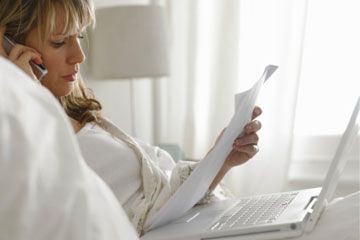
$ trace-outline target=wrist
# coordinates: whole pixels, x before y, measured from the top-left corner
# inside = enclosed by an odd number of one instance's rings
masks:
[[[225,163],[223,165],[217,174],[211,185],[209,187],[209,191],[212,192],[216,187],[222,179],[231,168],[231,166]]]
[[[224,175],[233,167],[225,162],[220,170],[220,173],[221,171]]]

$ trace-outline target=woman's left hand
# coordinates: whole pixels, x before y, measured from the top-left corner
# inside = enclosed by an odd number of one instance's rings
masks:
[[[254,109],[251,122],[245,125],[243,133],[237,138],[235,140],[232,147],[233,147],[231,151],[227,157],[222,167],[218,173],[209,187],[209,190],[212,191],[218,184],[225,175],[232,167],[243,164],[254,156],[258,152],[258,148],[257,144],[259,139],[257,133],[261,128],[261,124],[258,120],[254,120],[262,113],[262,109],[256,106]],[[216,142],[220,139],[224,131],[223,131],[218,138]]]
[[[250,159],[259,151],[258,144],[259,139],[257,133],[261,128],[261,123],[257,120],[255,120],[262,112],[259,107],[255,107],[252,116],[252,121],[245,125],[243,133],[239,137],[235,139],[232,150],[225,161],[223,167],[226,171],[230,169],[235,166],[240,165],[244,163]]]

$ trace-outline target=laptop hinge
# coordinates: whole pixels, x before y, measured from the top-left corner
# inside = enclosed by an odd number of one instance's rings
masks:
[[[309,200],[307,204],[305,205],[304,210],[306,210],[311,213],[313,211],[313,207],[315,204],[318,198],[318,196],[312,196]]]
[[[327,200],[325,199],[320,208],[321,209],[319,213],[318,211],[318,214],[312,214],[313,212],[313,208],[314,204],[312,204],[313,206],[309,207],[311,208],[306,210],[311,211],[310,214],[310,216],[308,220],[305,224],[305,226],[304,230],[306,233],[310,233],[315,227],[323,212],[328,204]]]

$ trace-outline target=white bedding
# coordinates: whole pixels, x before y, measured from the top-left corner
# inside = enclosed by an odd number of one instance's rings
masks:
[[[306,234],[300,238],[296,238],[296,240],[360,240],[360,192],[356,192],[347,196],[343,198],[339,198],[332,201],[326,208],[318,222],[316,228],[310,234]]]
[[[0,56],[0,221],[0,240],[90,240],[137,239],[136,234],[123,210],[108,187],[83,161],[76,139],[66,116],[55,98],[44,88],[36,84],[21,71]]]

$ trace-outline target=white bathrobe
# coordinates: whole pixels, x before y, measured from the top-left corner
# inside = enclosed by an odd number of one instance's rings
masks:
[[[92,123],[87,124],[76,134],[85,160],[105,181],[109,185],[124,208],[133,224],[141,236],[146,219],[158,211],[170,197],[173,192],[183,183],[190,174],[196,165],[196,162],[188,162],[180,161],[177,165],[167,152],[157,147],[151,146],[133,138],[122,131],[109,121],[104,118],[102,127]]]

